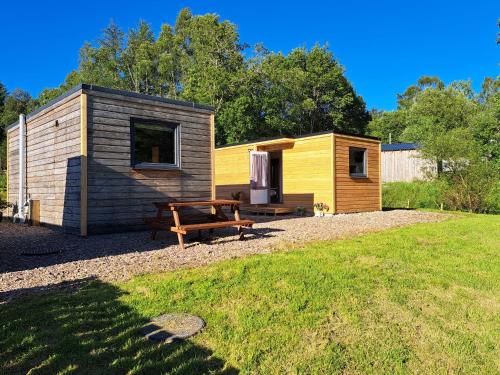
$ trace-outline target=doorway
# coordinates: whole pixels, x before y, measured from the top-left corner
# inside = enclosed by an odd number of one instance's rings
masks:
[[[269,190],[270,198],[270,203],[282,203],[282,151],[275,151],[270,153],[270,192]]]

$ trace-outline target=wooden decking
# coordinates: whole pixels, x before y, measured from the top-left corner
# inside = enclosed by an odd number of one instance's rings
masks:
[[[242,211],[250,212],[258,215],[261,214],[265,215],[270,214],[276,216],[279,214],[289,214],[295,212],[295,208],[276,204],[276,205],[271,204],[263,206],[249,205],[245,205],[240,207]]]

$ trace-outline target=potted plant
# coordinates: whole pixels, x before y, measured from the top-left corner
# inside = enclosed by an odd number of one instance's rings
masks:
[[[316,213],[316,216],[324,217],[325,215],[325,211],[327,212],[329,211],[329,207],[326,203],[320,202],[314,204],[314,208]]]
[[[13,205],[6,201],[1,198],[0,199],[0,223],[3,219],[3,210],[4,210],[12,206]]]

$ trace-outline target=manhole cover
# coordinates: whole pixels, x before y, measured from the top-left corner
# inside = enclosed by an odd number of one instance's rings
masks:
[[[185,339],[194,335],[203,329],[205,325],[204,321],[200,318],[193,315],[181,313],[174,313],[172,314],[165,314],[152,319],[150,323],[146,324],[141,331],[149,340],[156,341],[165,341],[170,342],[176,339]]]

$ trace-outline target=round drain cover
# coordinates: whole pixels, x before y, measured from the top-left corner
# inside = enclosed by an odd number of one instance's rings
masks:
[[[193,315],[182,313],[173,313],[171,314],[165,314],[152,319],[149,323],[142,327],[141,331],[149,340],[156,341],[165,341],[170,342],[177,339],[185,339],[194,335],[203,329],[205,325],[204,321],[199,317]]]

